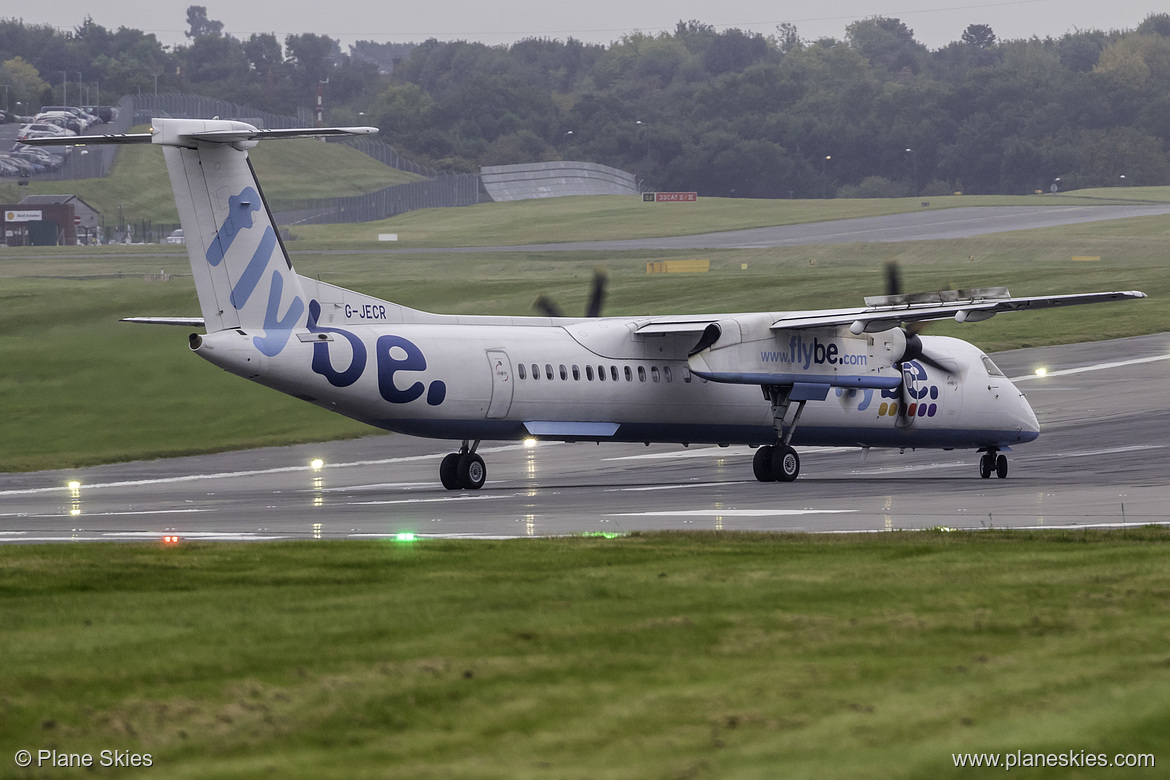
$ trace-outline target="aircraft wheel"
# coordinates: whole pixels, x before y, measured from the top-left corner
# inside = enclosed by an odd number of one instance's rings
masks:
[[[458,465],[458,479],[461,487],[472,490],[478,490],[485,484],[487,471],[483,459],[475,453],[469,453],[459,456]]]
[[[773,477],[776,481],[789,482],[796,480],[799,473],[800,463],[798,454],[792,447],[785,445],[777,445],[772,453],[771,460],[771,466]]]
[[[992,457],[991,453],[984,453],[980,459],[979,468],[980,477],[987,480],[991,474],[993,466]]]
[[[995,461],[995,467],[997,478],[1002,479],[1006,478],[1008,471],[1008,463],[1005,455],[999,454]]]
[[[458,470],[460,457],[459,453],[450,453],[443,458],[439,468],[439,472],[440,480],[444,488],[451,490],[457,490],[461,487]]]
[[[771,482],[776,480],[776,476],[772,472],[772,457],[775,448],[769,444],[758,448],[755,453],[753,460],[753,469],[756,479],[761,482]]]

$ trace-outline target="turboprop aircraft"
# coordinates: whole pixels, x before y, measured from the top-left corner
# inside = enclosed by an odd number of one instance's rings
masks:
[[[920,323],[942,319],[976,323],[1000,313],[1146,297],[1137,291],[1013,298],[1003,287],[871,297],[859,308],[683,316],[583,317],[456,316],[427,313],[296,274],[246,152],[265,139],[372,134],[375,127],[262,130],[238,121],[156,118],[149,133],[40,139],[35,144],[153,143],[162,147],[192,267],[203,318],[129,318],[133,321],[204,327],[188,337],[192,352],[232,373],[382,429],[463,443],[440,463],[439,478],[448,490],[482,488],[487,469],[476,449],[483,440],[522,440],[742,444],[756,447],[752,470],[757,480],[791,482],[800,474],[796,445],[962,449],[978,451],[980,477],[1007,477],[1006,449],[1038,438],[1039,425],[1025,397],[978,347],[954,338],[918,335]]]

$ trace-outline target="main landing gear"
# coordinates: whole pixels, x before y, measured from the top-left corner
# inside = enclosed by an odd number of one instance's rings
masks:
[[[486,482],[487,469],[483,459],[475,451],[480,443],[479,439],[469,444],[469,440],[464,440],[459,452],[449,454],[443,458],[439,470],[440,479],[443,486],[449,490],[457,490],[461,489],[476,490],[480,489]]]
[[[984,479],[989,479],[993,471],[1000,480],[1006,478],[1008,471],[1008,463],[1005,455],[999,452],[998,448],[990,447],[979,451],[984,453],[980,459],[979,466],[980,477]]]
[[[777,440],[776,444],[762,446],[758,448],[753,459],[753,469],[756,479],[762,482],[792,482],[797,478],[800,468],[800,459],[795,449],[790,446],[790,441],[805,406],[806,400],[798,400],[796,410],[790,423],[785,422],[792,400],[791,395],[792,387],[765,386],[761,389],[771,405]]]

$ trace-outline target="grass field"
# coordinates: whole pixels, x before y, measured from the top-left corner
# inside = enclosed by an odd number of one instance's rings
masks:
[[[364,194],[389,186],[418,180],[422,177],[387,166],[361,152],[341,144],[299,139],[260,145],[249,152],[267,196],[271,200],[324,198]],[[148,145],[129,145],[121,148],[111,174],[105,178],[70,181],[34,181],[22,188],[10,179],[0,183],[0,203],[16,203],[29,194],[76,194],[101,213],[107,225],[116,223],[119,215],[131,222],[143,221],[177,223],[178,217],[161,150]]]
[[[997,317],[975,325],[941,324],[930,330],[943,335],[958,335],[990,351],[1170,331],[1170,216],[1086,224],[952,241],[790,247],[729,252],[326,254],[300,251],[293,258],[301,273],[419,308],[447,313],[532,314],[532,303],[540,292],[554,296],[568,313],[583,311],[590,276],[597,265],[607,267],[611,279],[607,315],[729,312],[857,306],[864,295],[882,292],[882,264],[893,259],[902,267],[905,290],[1006,285],[1017,295],[1141,288],[1152,297],[1144,301]],[[199,315],[186,255],[179,247],[34,248],[0,254],[0,379],[7,414],[0,418],[0,471],[32,470],[362,435],[370,429],[213,369],[187,353],[185,329],[131,326],[116,321],[126,315]],[[556,233],[538,227],[548,205],[529,203],[528,216],[500,217],[513,236],[529,241],[547,240]],[[712,260],[710,274],[646,275],[645,262],[698,255]],[[472,209],[424,212],[440,222]],[[145,281],[162,270],[176,276],[170,282]],[[523,215],[519,205],[500,206],[500,214]],[[1074,261],[1074,257],[1099,257],[1099,261]]]
[[[707,534],[474,542],[444,541],[155,546],[115,545],[0,546],[0,777],[123,776],[127,773],[51,770],[21,773],[11,759],[17,749],[92,753],[108,749],[151,754],[156,777],[650,778],[935,778],[955,772],[952,754],[970,752],[1152,754],[1159,763],[1170,760],[1170,568],[1166,564],[1170,531],[1148,528],[1114,532],[977,532],[835,536]],[[1155,777],[1158,769],[1027,770],[1027,777]],[[966,769],[962,776],[999,776],[1004,772]]]

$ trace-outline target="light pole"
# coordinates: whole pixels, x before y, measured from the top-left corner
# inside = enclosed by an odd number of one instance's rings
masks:
[[[832,159],[831,155],[826,155],[822,161],[822,199],[827,199],[827,162]]]
[[[913,181],[914,185],[913,189],[914,197],[918,197],[919,192],[918,183],[918,177],[917,154],[915,150],[911,148],[906,148],[905,152],[912,155],[913,165],[913,173],[914,177]]]

